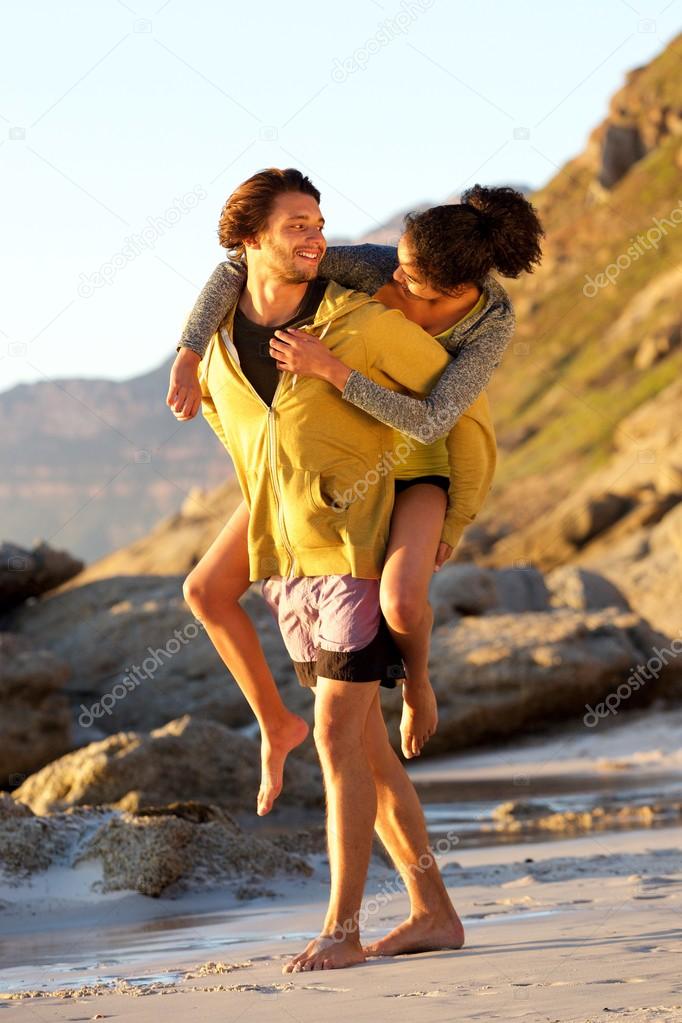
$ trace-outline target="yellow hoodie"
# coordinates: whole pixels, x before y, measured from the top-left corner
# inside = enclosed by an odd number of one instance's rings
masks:
[[[232,337],[234,310],[213,337],[200,366],[203,414],[230,454],[250,512],[248,542],[251,581],[272,575],[307,576],[348,573],[361,578],[381,578],[394,495],[393,472],[407,452],[399,446],[414,443],[339,397],[335,388],[324,381],[282,373],[271,407],[263,401],[242,373]],[[451,359],[441,344],[397,310],[389,309],[362,292],[349,291],[330,281],[310,329],[346,364],[391,390],[407,390],[418,398],[427,395]]]

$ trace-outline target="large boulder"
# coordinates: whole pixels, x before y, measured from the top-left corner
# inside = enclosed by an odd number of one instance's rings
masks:
[[[71,675],[65,687],[70,698],[78,745],[127,729],[149,731],[187,713],[238,728],[252,723],[253,714],[201,625],[194,618],[182,596],[183,576],[120,576],[93,582],[48,596],[31,607],[18,608],[11,617],[11,627],[70,665]],[[270,667],[291,710],[311,712],[312,699],[298,682],[271,612],[258,593],[250,590],[242,600],[257,629]]]
[[[638,666],[653,665],[658,653],[669,646],[669,641],[636,615],[616,608],[587,612],[568,608],[521,614],[494,614],[461,618],[455,625],[438,627],[433,634],[430,663],[431,679],[438,698],[439,722],[437,733],[429,740],[422,755],[446,753],[479,743],[507,737],[526,729],[542,728],[552,721],[580,723],[590,707],[615,693],[611,704],[621,710],[648,702],[661,693],[682,692],[682,663],[670,656],[648,682],[637,687],[630,676]],[[393,741],[397,742],[401,706],[398,697],[384,703]]]
[[[547,575],[545,581],[551,596],[551,606],[556,607],[568,607],[578,610],[593,610],[610,607],[630,610],[629,602],[614,583],[596,572],[576,566],[564,566],[554,570]]]
[[[66,552],[53,549],[43,542],[29,550],[13,543],[3,542],[0,546],[0,611],[4,611],[21,603],[30,597],[37,596],[56,587],[76,575],[83,569],[83,563]]]
[[[488,612],[507,611],[522,612],[546,610],[549,606],[549,595],[541,573],[531,567],[517,567],[495,570],[472,564],[464,564],[449,562],[433,576],[430,588],[430,599],[434,612],[434,620],[437,625],[453,621],[457,616],[480,615]]]
[[[593,552],[585,562],[590,568],[603,574],[619,587],[635,611],[677,640],[682,636],[680,609],[682,605],[682,503],[678,503],[653,528],[640,530],[610,547]]]
[[[62,691],[69,675],[69,668],[54,655],[44,650],[37,649],[24,638],[10,633],[0,633],[0,787],[13,787],[21,783],[24,777],[72,748],[69,705]]]
[[[87,805],[114,806],[136,812],[151,806],[161,806],[177,801],[196,800],[236,811],[254,811],[260,780],[260,752],[258,743],[220,724],[185,716],[151,732],[122,732],[67,754],[28,778],[16,791],[15,796],[38,814],[51,813],[71,807]],[[277,804],[282,806],[315,807],[323,805],[323,788],[318,769],[294,751],[286,764],[284,790]]]

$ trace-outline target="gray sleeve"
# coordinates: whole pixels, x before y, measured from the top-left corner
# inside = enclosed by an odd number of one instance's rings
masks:
[[[398,262],[396,248],[386,245],[363,244],[357,245],[332,246],[328,248],[320,264],[320,275],[334,281],[347,288],[373,294],[391,279]]]
[[[384,387],[355,370],[351,372],[342,393],[343,398],[382,422],[425,444],[430,443],[448,434],[461,415],[466,411],[488,384],[494,370],[500,361],[514,330],[513,317],[506,316],[497,323],[486,324],[486,328],[474,334],[465,346],[457,352],[428,396],[423,399],[416,399]]]
[[[203,358],[211,338],[229,311],[237,304],[246,278],[246,269],[243,264],[236,260],[229,260],[218,265],[202,289],[183,328],[180,340],[176,346],[176,352],[181,347],[187,347]]]

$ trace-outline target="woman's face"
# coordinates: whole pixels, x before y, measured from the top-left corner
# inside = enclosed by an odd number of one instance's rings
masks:
[[[397,249],[399,264],[392,277],[402,289],[406,296],[426,300],[432,300],[446,297],[440,292],[431,287],[421,274],[414,263],[413,254],[408,236],[404,233],[399,240]]]

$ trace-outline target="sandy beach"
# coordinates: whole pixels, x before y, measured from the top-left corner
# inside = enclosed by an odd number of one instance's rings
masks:
[[[395,1020],[520,1020],[568,1023],[682,1021],[682,826],[656,826],[655,817],[639,814],[650,826],[598,825],[598,807],[640,809],[652,805],[652,793],[680,790],[679,713],[664,708],[631,714],[590,735],[582,728],[524,740],[512,746],[412,764],[409,769],[425,798],[433,848],[468,934],[465,949],[373,960],[351,970],[283,976],[281,966],[315,934],[325,906],[328,866],[324,853],[307,857],[315,869],[311,878],[273,879],[262,896],[245,901],[222,889],[153,900],[133,893],[93,894],[97,863],[67,870],[54,867],[20,887],[5,884],[1,891],[3,935],[0,945],[0,1007],[54,1020],[123,1017],[142,1021],[158,1019],[160,1011],[177,1019],[226,1020],[316,1019],[373,1020],[389,1011]],[[365,938],[376,938],[405,917],[408,903],[390,867],[374,857],[367,889]],[[490,812],[517,789],[516,813]],[[579,806],[593,824],[573,817]],[[542,825],[553,809],[554,826]]]

